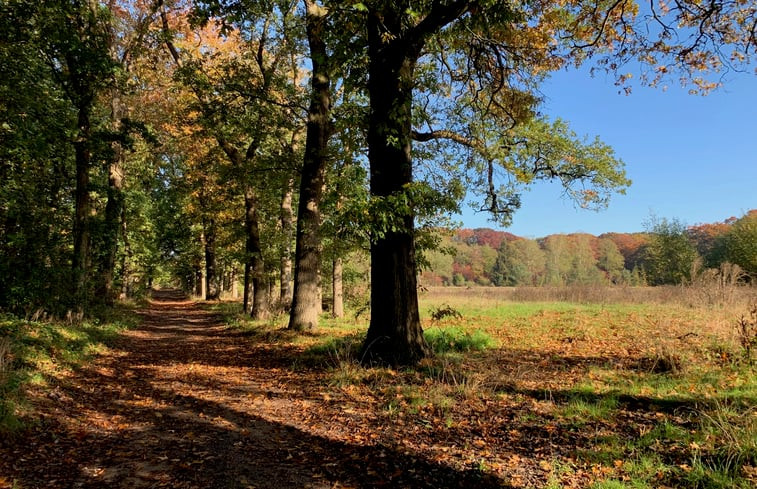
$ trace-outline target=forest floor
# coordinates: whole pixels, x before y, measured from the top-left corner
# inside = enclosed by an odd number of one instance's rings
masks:
[[[473,290],[464,297],[442,296],[444,302],[459,308],[463,316],[427,321],[424,327],[439,355],[412,369],[361,368],[352,356],[365,330],[354,318],[337,322],[325,321],[319,333],[298,336],[273,323],[251,324],[220,312],[239,306],[191,302],[175,291],[159,291],[140,313],[141,325],[126,331],[92,362],[48,379],[44,386],[28,386],[26,394],[35,416],[13,436],[0,437],[0,489],[65,488],[328,488],[369,487],[654,488],[747,488],[757,482],[757,385],[753,367],[737,360],[735,347],[725,342],[731,329],[731,312],[703,313],[690,307],[504,303]]]
[[[374,487],[390,484],[395,487],[481,487],[488,484],[478,471],[457,471],[447,466],[399,452],[370,439],[375,420],[365,419],[320,391],[319,371],[291,371],[293,352],[250,341],[248,334],[231,329],[216,315],[173,291],[158,291],[147,310],[141,311],[142,326],[124,333],[115,345],[91,364],[55,382],[54,388],[40,390],[32,401],[40,418],[33,426],[0,443],[0,488],[135,488],[158,487],[183,488],[271,488]]]

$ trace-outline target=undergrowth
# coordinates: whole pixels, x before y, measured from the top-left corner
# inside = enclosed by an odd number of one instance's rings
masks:
[[[135,325],[138,320],[131,310],[124,308],[117,308],[106,312],[99,318],[92,318],[80,323],[23,320],[12,316],[0,316],[0,432],[12,432],[22,427],[22,422],[19,417],[19,410],[24,404],[24,390],[31,385],[44,385],[52,378],[64,371],[80,366],[106,347],[122,330]]]
[[[425,338],[434,353],[441,354],[452,352],[467,352],[484,350],[495,346],[495,340],[485,332],[480,330],[469,331],[461,327],[446,327],[444,328],[430,328],[425,331]]]
[[[456,297],[448,295],[424,298],[430,317],[424,318],[425,339],[435,354],[409,369],[360,368],[358,356],[367,324],[351,319],[339,322],[323,321],[321,329],[301,338],[277,337],[302,349],[299,366],[325,368],[329,387],[374,401],[386,419],[436,433],[428,437],[455,437],[455,443],[465,443],[464,436],[473,430],[493,445],[512,446],[503,438],[525,435],[551,439],[550,462],[541,487],[650,488],[671,487],[702,489],[757,487],[757,386],[753,358],[755,348],[752,316],[743,316],[734,332],[735,320],[743,309],[640,304],[512,303],[493,297]],[[495,462],[492,470],[505,470]],[[496,460],[496,447],[490,453]]]

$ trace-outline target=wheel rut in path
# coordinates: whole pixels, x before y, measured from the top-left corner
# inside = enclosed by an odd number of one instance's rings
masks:
[[[12,439],[0,439],[0,488],[142,488],[165,487],[183,489],[230,488],[441,487],[504,487],[501,480],[489,480],[474,470],[458,470],[399,449],[396,432],[367,411],[346,417],[344,405],[337,399],[325,399],[321,390],[327,375],[322,369],[291,368],[297,352],[253,339],[223,324],[218,316],[173,290],[156,291],[148,308],[139,312],[143,324],[122,334],[112,347],[89,365],[59,379],[50,379],[51,389],[38,391],[32,401],[42,419]],[[365,441],[366,430],[375,441]],[[354,434],[363,433],[362,442]]]

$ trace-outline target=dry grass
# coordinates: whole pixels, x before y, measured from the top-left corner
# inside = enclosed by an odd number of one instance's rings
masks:
[[[439,296],[469,299],[481,299],[516,302],[566,302],[584,304],[669,304],[696,307],[708,305],[743,307],[757,296],[757,287],[751,286],[731,285],[714,280],[703,281],[687,286],[636,287],[628,286],[574,286],[551,287],[428,287],[426,293],[430,298]]]
[[[751,363],[753,359],[753,353],[757,348],[757,301],[751,305],[748,313],[741,316],[736,325],[736,332],[740,345],[742,348],[744,357],[747,362]]]
[[[668,487],[742,489],[754,487],[752,473],[757,465],[754,443],[757,390],[753,367],[740,360],[742,347],[735,322],[746,313],[757,288],[722,285],[705,290],[704,284],[687,287],[570,287],[559,288],[433,287],[421,292],[420,308],[424,329],[437,354],[411,369],[361,369],[351,353],[365,335],[366,319],[326,320],[318,331],[292,345],[312,357],[302,369],[315,368],[322,376],[330,398],[348,397],[356,402],[350,409],[368,411],[384,437],[386,426],[396,427],[405,449],[496,475],[516,487]],[[490,340],[473,349],[477,336]],[[518,477],[531,474],[530,484]]]

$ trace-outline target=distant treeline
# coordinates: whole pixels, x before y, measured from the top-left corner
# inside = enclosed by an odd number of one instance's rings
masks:
[[[718,223],[686,226],[676,219],[651,219],[644,233],[607,233],[597,236],[583,233],[550,235],[539,239],[521,238],[510,233],[486,228],[456,230],[445,235],[438,249],[424,252],[426,267],[420,279],[425,285],[484,285],[513,286],[621,284],[634,285],[687,284],[705,274],[730,281],[753,282],[757,277],[757,210],[752,210],[739,218],[733,217]]]

